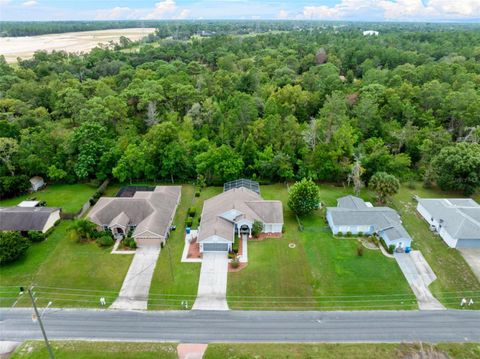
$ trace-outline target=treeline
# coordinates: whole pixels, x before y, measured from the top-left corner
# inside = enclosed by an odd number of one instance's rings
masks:
[[[0,22],[0,37],[36,36],[35,35],[63,33],[67,32],[88,31],[113,29],[130,28],[155,27],[159,25],[159,21],[138,21],[133,21],[34,21],[18,22],[4,21]]]
[[[277,21],[204,20],[200,21],[180,20],[137,20],[103,21],[27,21],[23,22],[13,21],[0,21],[0,37],[32,36],[46,34],[127,28],[159,28],[156,33],[149,36],[151,40],[158,38],[187,39],[196,35],[206,37],[222,35],[240,35],[280,31],[319,31],[325,29],[342,29],[346,27],[357,30],[376,30],[384,32],[411,31],[412,25],[401,23],[379,23],[300,21],[283,20]],[[459,30],[464,31],[475,31],[479,29],[479,24],[458,24],[444,25],[432,23],[420,23],[415,25],[416,31],[431,32]]]
[[[309,31],[298,31],[293,22],[290,31],[249,36],[216,35],[210,38],[192,38],[189,42],[166,39],[141,47],[137,53],[96,48],[84,56],[41,52],[13,67],[2,61],[0,67],[0,180],[21,175],[42,175],[50,181],[71,182],[114,177],[120,181],[149,180],[191,181],[197,179],[217,184],[242,176],[268,181],[281,181],[307,177],[321,181],[366,183],[377,172],[387,172],[404,181],[418,180],[471,194],[480,186],[480,31],[447,25],[438,31],[428,31],[411,26],[407,31],[391,31],[396,25],[382,25],[386,30],[378,36],[364,36],[358,27],[330,27]]]

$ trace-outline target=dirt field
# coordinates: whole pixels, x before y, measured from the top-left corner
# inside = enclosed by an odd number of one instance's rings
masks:
[[[61,34],[52,34],[36,36],[18,37],[4,37],[0,38],[0,54],[5,56],[7,62],[11,63],[16,62],[17,56],[24,59],[32,57],[33,53],[38,50],[44,50],[48,51],[57,50],[62,50],[76,53],[89,51],[100,43],[105,44],[111,41],[117,42],[120,36],[125,36],[133,41],[138,40],[156,30],[153,28],[130,28],[126,29],[118,29],[91,31],[63,33]]]

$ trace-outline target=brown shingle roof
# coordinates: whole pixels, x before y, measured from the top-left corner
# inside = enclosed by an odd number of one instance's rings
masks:
[[[92,209],[88,216],[90,220],[100,226],[114,224],[115,221],[120,221],[119,225],[135,225],[136,227],[133,233],[134,238],[146,232],[150,232],[159,236],[165,237],[167,233],[175,212],[181,193],[181,186],[157,186],[153,192],[136,192],[133,197],[102,197]]]
[[[228,241],[233,241],[234,237],[234,223],[242,219],[250,221],[258,220],[267,223],[279,223],[283,224],[283,214],[282,203],[279,201],[266,201],[261,198],[260,195],[244,187],[229,190],[209,199],[204,202],[201,218],[201,223],[198,238],[200,242],[214,236],[218,236]]]

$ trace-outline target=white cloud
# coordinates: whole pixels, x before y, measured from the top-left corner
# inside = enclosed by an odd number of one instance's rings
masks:
[[[100,9],[96,11],[95,19],[98,20],[118,20],[131,18],[131,14],[135,11],[128,7],[115,7],[111,9]]]
[[[185,9],[181,10],[179,14],[174,18],[177,19],[184,19],[188,18],[190,14],[190,10],[188,9]]]
[[[22,5],[24,7],[32,7],[37,5],[38,3],[39,2],[35,0],[31,0],[29,1],[23,2]]]
[[[425,1],[419,0],[343,0],[335,6],[305,6],[302,13],[299,17],[305,19],[314,19],[335,20],[354,19],[358,20],[365,19],[380,18],[386,20],[449,20],[480,17],[480,0],[465,0],[452,2],[452,0],[429,0]]]
[[[155,4],[155,6],[154,10],[149,13],[145,16],[145,19],[163,19],[167,18],[173,14],[177,9],[176,2],[173,0],[165,0]]]
[[[277,17],[279,19],[287,19],[289,18],[289,14],[287,10],[281,9],[278,14]]]

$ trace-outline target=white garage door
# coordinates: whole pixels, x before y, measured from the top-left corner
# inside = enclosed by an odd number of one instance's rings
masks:
[[[228,250],[228,243],[204,243],[203,246],[203,251],[206,252],[227,252]]]

